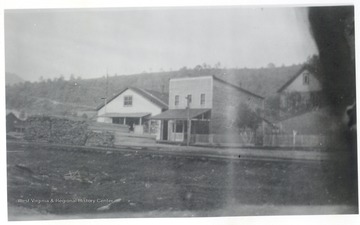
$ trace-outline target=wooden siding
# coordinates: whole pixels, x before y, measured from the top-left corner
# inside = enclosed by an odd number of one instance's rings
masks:
[[[187,107],[187,102],[186,97],[191,94],[192,100],[190,107],[193,108],[212,108],[213,98],[212,86],[213,80],[213,76],[205,76],[207,77],[184,78],[174,79],[170,80],[169,85],[169,109],[183,109]],[[201,94],[205,94],[205,104],[201,105]],[[179,96],[179,105],[175,107],[175,96]]]
[[[237,115],[236,109],[239,105],[243,103],[248,104],[251,109],[261,108],[263,100],[254,96],[241,91],[233,87],[217,81],[215,79],[213,86],[213,106],[211,114],[211,118],[210,133],[216,134],[233,132],[235,129],[236,131],[234,122]]]
[[[319,91],[322,89],[319,80],[311,73],[310,73],[306,70],[305,70],[299,74],[287,87],[282,90],[282,93],[299,92],[310,92]],[[309,74],[309,83],[307,84],[304,83],[304,74],[307,73]]]

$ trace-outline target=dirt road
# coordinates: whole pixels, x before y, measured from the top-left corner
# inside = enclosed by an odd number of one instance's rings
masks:
[[[138,151],[129,148],[121,151],[88,151],[82,148],[69,148],[41,145],[33,145],[9,143],[7,147],[8,179],[8,202],[11,209],[17,209],[17,214],[9,214],[9,220],[25,219],[36,216],[28,213],[21,214],[21,209],[39,212],[38,216],[43,215],[70,216],[92,215],[100,218],[115,215],[122,217],[129,217],[145,215],[158,216],[216,216],[237,215],[286,214],[286,210],[275,210],[313,206],[313,214],[340,213],[353,213],[357,211],[352,181],[347,168],[342,164],[335,161],[317,160],[308,161],[278,160],[258,160],[254,158],[221,158],[184,154],[167,154],[166,152]],[[307,210],[299,210],[294,214],[306,214]]]

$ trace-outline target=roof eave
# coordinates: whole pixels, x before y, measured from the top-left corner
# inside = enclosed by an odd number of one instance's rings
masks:
[[[285,84],[278,89],[277,93],[280,93],[290,85],[303,71],[307,69],[306,66],[302,66],[296,74],[295,72],[295,75],[288,80]]]
[[[149,101],[148,97],[144,96],[143,94],[138,91],[136,91],[140,88],[131,87],[127,87],[121,91],[117,94],[115,95],[111,98],[109,100],[107,103],[108,104],[113,100],[123,93],[124,92],[129,89],[133,90],[134,91],[139,94],[145,98],[147,98]],[[154,104],[159,107],[163,110],[164,109],[168,109],[168,105],[164,103],[164,102],[154,96],[154,99],[155,97],[158,101],[160,100],[160,103],[164,104],[162,105],[161,105],[151,101]],[[98,111],[106,105],[103,103],[95,109],[97,110],[95,111]],[[151,96],[153,97],[152,94]]]
[[[149,101],[156,105],[162,109],[164,109],[165,106],[167,109],[168,105],[166,104],[160,99],[143,89],[130,87],[130,89],[131,89],[139,94],[145,98],[147,98],[149,100],[147,96],[145,96],[140,92],[138,90],[144,91],[146,93],[151,97],[158,100],[161,103],[159,104],[155,103],[157,102]]]
[[[108,100],[106,104],[108,104],[113,100],[123,93],[125,91],[130,88],[128,87],[125,88],[117,94],[110,98],[109,101]],[[98,111],[106,105],[103,103],[95,109],[97,110],[95,111]]]
[[[213,78],[218,81],[222,83],[230,86],[234,88],[239,90],[240,91],[244,92],[255,97],[259,98],[263,100],[266,98],[264,97],[259,95],[251,92],[247,90],[242,88],[242,87],[237,86],[226,81],[219,78],[214,75],[213,74]]]

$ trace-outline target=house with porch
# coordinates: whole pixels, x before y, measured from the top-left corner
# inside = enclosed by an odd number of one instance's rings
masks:
[[[162,125],[162,121],[150,121],[149,118],[163,112],[168,109],[167,100],[167,94],[133,87],[128,87],[121,91],[110,99],[105,102],[98,107],[97,108],[97,122],[117,124],[128,125],[129,131],[138,134],[143,134],[145,133],[155,135],[157,139],[160,139],[160,129]]]
[[[161,132],[160,136],[162,141],[179,142],[194,142],[193,138],[197,136],[205,138],[204,142],[229,142],[237,140],[224,140],[232,137],[230,134],[238,132],[234,123],[237,113],[236,108],[245,102],[252,110],[262,109],[263,105],[264,97],[251,92],[243,88],[221,79],[215,76],[203,76],[201,77],[191,77],[170,79],[169,84],[169,110],[163,112],[157,115],[152,116],[150,120],[156,120],[162,122]],[[214,137],[222,137],[223,140],[213,141]],[[187,134],[191,134],[189,138]]]

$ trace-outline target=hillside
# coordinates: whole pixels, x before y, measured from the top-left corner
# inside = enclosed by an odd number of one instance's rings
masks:
[[[95,79],[72,79],[68,81],[61,78],[39,82],[32,83],[28,82],[15,84],[6,88],[6,107],[10,109],[23,110],[31,114],[72,114],[80,110],[90,110],[102,103],[102,99],[106,94],[106,86],[108,86],[108,97],[111,97],[126,87],[132,86],[165,93],[168,93],[168,85],[169,79],[179,77],[192,77],[210,75],[214,75],[219,78],[240,86],[248,90],[265,97],[273,94],[294,74],[301,68],[301,64],[292,66],[272,68],[252,69],[201,69],[182,69],[177,71],[165,72],[149,73],[121,76],[108,76],[108,82],[105,76]]]
[[[8,85],[13,85],[19,83],[25,82],[25,80],[19,76],[17,74],[13,73],[6,72],[5,75],[5,84]]]

